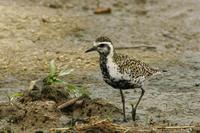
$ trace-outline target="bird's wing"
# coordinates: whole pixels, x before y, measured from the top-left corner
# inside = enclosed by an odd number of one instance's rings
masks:
[[[119,54],[117,58],[115,60],[119,66],[120,72],[126,74],[127,74],[133,78],[144,77],[145,77],[145,78],[155,74],[155,73],[160,72],[156,69],[152,68],[147,64],[141,61],[134,58],[131,58],[125,55],[123,55]]]

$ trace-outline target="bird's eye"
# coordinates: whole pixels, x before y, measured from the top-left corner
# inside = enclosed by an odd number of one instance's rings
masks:
[[[106,44],[100,44],[100,45],[98,46],[102,48],[106,46]]]

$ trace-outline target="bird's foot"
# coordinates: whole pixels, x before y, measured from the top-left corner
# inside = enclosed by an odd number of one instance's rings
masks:
[[[132,115],[132,120],[135,121],[136,119],[136,108],[134,108],[134,107],[131,103],[132,109],[131,113]]]

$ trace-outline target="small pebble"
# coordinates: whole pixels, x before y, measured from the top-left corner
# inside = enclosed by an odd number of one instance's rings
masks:
[[[200,86],[200,81],[199,83],[196,83],[193,85],[197,87]]]

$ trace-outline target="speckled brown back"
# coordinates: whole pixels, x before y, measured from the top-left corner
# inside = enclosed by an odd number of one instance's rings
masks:
[[[143,62],[134,58],[131,58],[126,55],[118,54],[115,53],[113,57],[113,58],[117,65],[118,63],[120,73],[125,74],[125,73],[129,74],[132,78],[137,78],[141,76],[144,76],[145,78],[150,76],[158,72],[159,72],[159,71],[153,68],[152,68],[147,64],[146,64]]]

